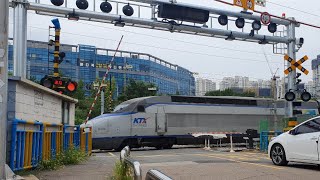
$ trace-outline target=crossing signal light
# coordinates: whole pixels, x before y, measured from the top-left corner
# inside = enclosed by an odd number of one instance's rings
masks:
[[[301,99],[306,102],[308,102],[311,98],[311,94],[305,90],[303,91],[305,92],[301,93]]]
[[[89,5],[87,0],[77,0],[76,2],[76,6],[80,9],[85,10],[87,9]]]
[[[112,11],[112,6],[109,2],[105,1],[106,2],[102,2],[100,5],[100,9],[102,12],[109,13]]]
[[[43,85],[43,86],[56,91],[62,94],[64,92],[69,92],[71,93],[76,91],[78,85],[77,82],[71,80],[67,78],[56,77],[52,76],[45,76],[45,77],[41,79],[40,84]]]
[[[220,25],[224,26],[228,24],[228,17],[225,15],[221,15],[218,17],[218,21]]]
[[[287,92],[285,95],[285,99],[288,101],[293,101],[295,98],[295,93],[291,91]]]
[[[68,81],[66,84],[66,85],[65,89],[70,92],[74,92],[77,88],[77,83],[74,81]]]
[[[209,18],[209,11],[201,9],[192,8],[179,5],[171,4],[160,4],[158,7],[158,17],[162,18],[171,19],[177,20],[203,24],[207,22]]]
[[[56,6],[61,6],[64,2],[64,0],[51,0],[51,3]]]
[[[127,16],[132,16],[134,12],[134,10],[129,4],[128,2],[128,4],[124,6],[122,10],[123,10],[123,13]]]

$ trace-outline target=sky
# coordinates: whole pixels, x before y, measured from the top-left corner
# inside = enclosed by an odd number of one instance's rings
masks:
[[[248,76],[250,80],[265,79],[270,79],[273,73],[277,72],[280,77],[284,77],[283,71],[285,67],[283,55],[274,55],[272,45],[261,45],[254,43],[234,41],[227,41],[222,39],[175,33],[131,27],[116,27],[112,24],[100,23],[85,21],[70,21],[66,19],[60,18],[61,28],[61,43],[66,44],[81,44],[92,45],[101,48],[115,49],[121,36],[124,35],[123,42],[120,47],[120,50],[134,51],[138,52],[147,53],[174,64],[181,66],[199,74],[194,76],[210,79],[217,82],[221,81],[223,77],[234,76]],[[268,12],[274,15],[280,16],[285,12],[287,17],[295,17],[296,20],[320,26],[320,1],[312,0],[305,1],[297,0],[268,0],[265,7],[256,6],[256,10]],[[303,82],[312,81],[311,60],[316,58],[320,53],[320,29],[310,27],[302,25],[296,29],[296,38],[303,37],[305,41],[303,46],[297,54],[297,59],[307,55],[310,59],[302,65],[310,71],[309,75],[302,75]],[[48,41],[48,28],[51,24],[52,16],[44,16],[38,15],[31,11],[28,11],[28,23],[27,36],[29,40]],[[226,5],[213,0],[176,0],[181,2],[239,12],[243,9],[242,8]],[[10,37],[12,37],[12,12],[12,8],[10,11]],[[260,32],[262,34],[271,35],[264,26]],[[69,7],[75,7],[75,0],[68,0]],[[215,22],[214,27],[220,29],[226,29]],[[251,24],[247,24],[245,28],[245,32],[249,32]],[[88,0],[89,4],[89,9],[92,9],[93,0]],[[147,13],[142,10],[141,15],[147,17]],[[50,1],[42,0],[40,2],[45,2],[50,4]],[[96,0],[99,5],[101,0]],[[228,2],[232,2],[232,0],[224,0]],[[267,61],[270,63],[270,69],[267,62]],[[115,9],[114,10],[110,13],[114,13]],[[234,28],[231,30],[238,30]]]

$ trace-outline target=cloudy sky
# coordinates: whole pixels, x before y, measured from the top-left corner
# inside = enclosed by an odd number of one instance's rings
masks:
[[[69,21],[66,19],[60,19],[62,28],[61,37],[61,42],[68,44],[83,44],[92,45],[103,48],[115,49],[121,35],[124,35],[124,39],[120,49],[124,50],[148,53],[174,64],[179,65],[199,74],[198,76],[208,78],[219,82],[223,77],[236,75],[247,76],[252,80],[261,79],[271,79],[271,73],[267,63],[269,60],[271,69],[273,73],[279,68],[277,75],[283,77],[284,64],[283,55],[274,55],[272,45],[261,45],[253,43],[230,41],[226,41],[221,39],[166,32],[130,27],[126,27],[120,28],[110,24],[97,23],[85,21]],[[320,1],[312,0],[305,1],[297,0],[267,0],[267,7],[262,7],[256,6],[256,10],[262,11],[266,11],[272,14],[280,16],[285,12],[287,17],[294,17],[300,21],[320,26]],[[297,54],[297,59],[305,55],[309,55],[309,60],[302,65],[311,71],[311,60],[316,58],[320,51],[320,29],[310,27],[302,25],[296,31],[296,36],[305,38],[305,42],[303,46]],[[28,14],[28,39],[44,41],[48,41],[48,27],[51,23],[52,17],[36,15],[35,13],[30,11]],[[213,0],[178,0],[176,1],[239,12],[243,9],[223,4]],[[303,80],[308,81],[312,79],[312,72],[307,76],[303,75]],[[9,37],[12,37],[12,10],[10,10],[11,15],[10,24],[11,33]],[[74,8],[74,0],[69,0],[67,4]],[[261,33],[269,34],[264,26]],[[215,23],[215,28],[226,28]],[[92,0],[88,0],[90,4],[88,9],[92,9]],[[44,0],[40,1],[49,3],[51,1]],[[229,3],[233,0],[225,0]],[[142,15],[148,16],[142,11]],[[247,31],[250,25],[247,23]],[[98,4],[100,4],[100,0],[97,0]]]

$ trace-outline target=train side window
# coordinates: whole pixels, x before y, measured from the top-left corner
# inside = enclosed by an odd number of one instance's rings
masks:
[[[137,111],[140,112],[145,112],[145,107],[142,105],[138,105],[137,107]]]

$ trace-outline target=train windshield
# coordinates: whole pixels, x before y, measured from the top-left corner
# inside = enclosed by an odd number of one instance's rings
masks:
[[[113,112],[123,112],[124,109],[127,109],[125,108],[129,106],[129,104],[124,104],[122,103],[117,106],[115,108]]]
[[[135,109],[138,103],[147,98],[148,97],[144,97],[140,98],[137,98],[126,101],[122,103],[115,107],[114,111],[112,111],[116,113],[129,112],[133,112]]]

